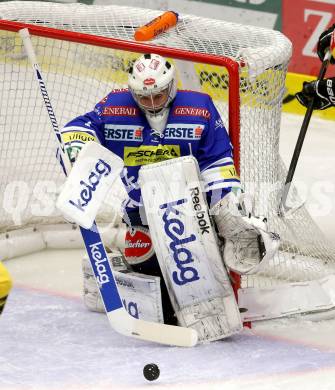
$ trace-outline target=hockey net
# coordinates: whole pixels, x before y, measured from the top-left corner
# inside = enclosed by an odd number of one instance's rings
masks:
[[[255,198],[255,214],[267,216],[271,230],[280,234],[282,242],[279,253],[261,274],[242,277],[239,293],[240,306],[248,309],[244,314],[244,320],[263,319],[301,313],[328,312],[335,307],[335,253],[303,206],[298,208],[289,216],[278,217],[278,205],[286,172],[279,155],[279,138],[282,100],[285,90],[285,80],[292,44],[281,33],[276,31],[187,15],[181,15],[177,26],[144,45],[133,41],[134,30],[161,14],[157,11],[116,6],[88,6],[80,4],[65,4],[13,1],[0,4],[0,81],[1,107],[0,124],[1,166],[0,199],[1,204],[0,231],[4,239],[0,247],[6,258],[13,254],[13,249],[8,249],[17,230],[29,232],[43,230],[44,225],[62,226],[64,222],[53,205],[65,178],[55,158],[56,145],[49,120],[21,40],[17,32],[21,28],[28,26],[58,122],[62,126],[75,116],[90,111],[111,89],[127,88],[127,72],[139,53],[155,52],[175,61],[178,69],[178,88],[198,90],[211,95],[230,134],[234,148],[234,156],[244,189]],[[118,213],[120,194],[116,190],[114,207],[104,209],[99,220],[107,223],[119,221]]]

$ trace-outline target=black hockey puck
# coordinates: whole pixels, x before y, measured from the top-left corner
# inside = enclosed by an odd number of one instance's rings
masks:
[[[151,364],[146,364],[143,369],[143,374],[146,380],[147,379],[149,381],[153,381],[157,379],[159,377],[160,373],[159,367],[155,364],[153,363],[149,363]]]

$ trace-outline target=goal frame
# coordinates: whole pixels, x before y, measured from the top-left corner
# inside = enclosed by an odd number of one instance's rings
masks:
[[[255,215],[267,215],[270,228],[282,236],[282,247],[264,272],[260,275],[241,276],[231,272],[235,294],[241,308],[241,317],[244,322],[270,319],[314,312],[321,313],[335,312],[335,251],[323,238],[305,209],[296,210],[295,221],[278,216],[277,209],[272,207],[277,201],[276,197],[282,186],[282,176],[286,169],[280,158],[278,144],[280,129],[281,102],[291,47],[289,40],[279,33],[253,27],[248,40],[249,29],[237,24],[236,31],[230,22],[222,29],[209,26],[210,21],[206,18],[198,40],[206,45],[210,41],[212,46],[205,47],[206,54],[189,48],[194,44],[179,47],[171,46],[166,38],[177,38],[186,31],[195,32],[199,28],[198,19],[193,26],[186,18],[182,27],[174,29],[166,36],[162,35],[159,45],[153,41],[143,43],[134,41],[132,35],[135,28],[146,19],[147,15],[134,13],[134,22],[127,31],[126,38],[117,31],[113,37],[101,36],[99,29],[86,33],[72,30],[82,26],[86,19],[82,23],[80,16],[78,26],[72,26],[71,31],[59,29],[57,24],[40,25],[45,17],[43,12],[51,12],[49,8],[41,7],[34,10],[33,14],[18,15],[4,12],[5,19],[0,20],[0,29],[14,34],[26,27],[32,35],[60,42],[75,43],[113,51],[122,51],[130,53],[153,53],[184,62],[185,68],[180,70],[188,76],[187,64],[221,68],[228,75],[229,83],[225,79],[221,90],[225,90],[223,118],[231,140],[235,165],[247,192],[255,196]],[[217,31],[223,32],[229,41],[230,37],[235,43],[235,32],[240,32],[242,37],[236,46],[220,46],[216,51]],[[307,247],[300,248],[300,243],[295,234],[290,234],[295,229],[304,229],[301,243]],[[105,28],[120,27],[115,20],[111,11],[112,18],[104,26]],[[51,246],[41,229],[43,243],[38,242],[40,249]],[[185,77],[185,87],[191,89],[196,80]],[[57,228],[57,240],[65,235]],[[128,22],[128,7],[124,7],[125,17]],[[56,14],[62,18],[62,12],[57,7]],[[72,66],[73,58],[69,57],[68,67]],[[109,67],[105,70],[113,75],[113,70]],[[25,234],[23,242],[31,240]],[[207,31],[214,34],[207,39]],[[260,168],[258,162],[264,160],[264,164]],[[67,21],[61,28],[67,28]],[[4,243],[5,248],[11,239]],[[268,121],[263,129],[264,120]],[[86,13],[86,8],[80,7]],[[104,87],[109,88],[109,82]]]

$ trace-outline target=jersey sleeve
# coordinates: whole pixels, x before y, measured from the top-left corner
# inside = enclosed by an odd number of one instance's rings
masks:
[[[68,123],[61,129],[62,139],[66,148],[70,147],[82,147],[86,142],[91,141],[100,142],[98,143],[104,144],[103,131],[103,126],[101,118],[101,105],[102,104],[98,103],[93,111],[87,113],[83,115],[79,116],[72,120]]]
[[[209,107],[210,116],[208,125],[203,134],[198,152],[198,160],[201,173],[201,177],[204,182],[210,206],[213,205],[219,200],[223,198],[233,188],[241,188],[240,180],[235,168],[233,160],[233,152],[232,147],[228,133],[218,111],[210,98]]]

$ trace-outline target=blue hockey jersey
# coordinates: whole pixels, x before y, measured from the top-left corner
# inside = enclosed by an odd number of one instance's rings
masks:
[[[214,190],[219,190],[220,198],[230,191],[232,187],[239,187],[240,183],[234,167],[230,140],[221,118],[209,95],[197,92],[187,91],[178,91],[170,109],[165,129],[161,134],[152,130],[144,114],[138,107],[130,92],[126,90],[115,90],[110,93],[100,102],[95,106],[94,110],[72,120],[62,129],[62,137],[66,147],[81,146],[88,141],[97,141],[123,159],[125,166],[122,179],[129,196],[126,207],[130,211],[135,211],[141,204],[141,194],[138,182],[138,173],[141,166],[191,154],[197,159],[207,193],[212,194]]]

